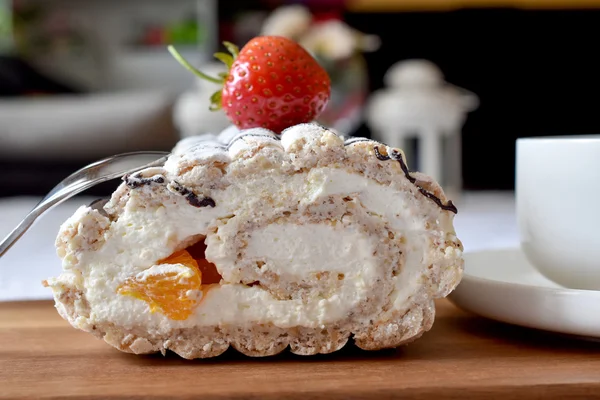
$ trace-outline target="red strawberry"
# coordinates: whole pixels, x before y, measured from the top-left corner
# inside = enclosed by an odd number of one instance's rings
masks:
[[[222,90],[214,94],[211,98],[214,110],[223,108],[230,120],[242,129],[257,127],[263,127],[278,133],[289,126],[314,120],[325,108],[330,98],[330,79],[327,73],[305,49],[295,42],[287,38],[275,36],[262,36],[253,39],[246,44],[239,53],[236,47],[230,43],[224,42],[231,54],[219,53],[214,55],[229,67],[229,72],[222,74],[220,79],[207,76],[189,65],[172,47],[168,48],[182,64],[202,78],[223,84]]]

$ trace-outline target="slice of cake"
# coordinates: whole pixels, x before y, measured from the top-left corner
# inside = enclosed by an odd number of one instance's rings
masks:
[[[409,172],[401,151],[364,138],[345,139],[318,125],[307,122],[286,128],[280,135],[261,128],[243,130],[229,129],[218,136],[208,135],[182,140],[163,167],[146,169],[125,178],[108,202],[81,207],[62,226],[56,242],[64,273],[45,282],[52,289],[59,314],[77,328],[97,336],[118,349],[137,354],[172,351],[186,358],[216,357],[231,346],[249,356],[269,356],[289,348],[292,353],[307,355],[337,351],[352,337],[359,348],[370,350],[394,347],[412,341],[431,328],[434,321],[434,299],[446,296],[458,285],[463,272],[462,246],[452,226],[456,209],[439,186],[424,174]]]

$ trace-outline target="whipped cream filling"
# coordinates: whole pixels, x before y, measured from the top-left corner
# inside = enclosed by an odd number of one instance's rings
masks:
[[[201,324],[210,325],[222,323],[238,323],[245,321],[272,322],[281,327],[306,326],[316,327],[342,318],[367,295],[369,287],[368,282],[373,279],[377,260],[373,257],[374,239],[352,229],[340,229],[329,225],[317,224],[299,225],[288,223],[270,225],[254,231],[246,249],[245,258],[260,260],[268,260],[262,268],[273,272],[297,282],[304,278],[310,279],[312,274],[323,272],[338,273],[343,275],[340,289],[332,296],[303,303],[302,299],[276,300],[263,289],[238,285],[226,285],[209,291],[205,300],[199,307]],[[220,267],[226,268],[221,262],[228,262],[219,258],[215,251],[206,256]],[[238,307],[223,307],[229,303],[237,303]]]
[[[207,236],[207,259],[216,264],[221,273],[234,261],[225,248],[220,248],[215,232],[207,229],[215,220],[235,216],[241,218],[255,218],[257,203],[249,204],[249,193],[272,193],[273,200],[292,196],[302,203],[312,203],[323,197],[338,194],[355,196],[368,210],[380,216],[405,237],[409,254],[400,274],[395,277],[394,308],[403,308],[410,297],[418,288],[425,247],[424,217],[410,212],[404,192],[380,184],[358,174],[335,168],[316,168],[307,173],[299,173],[292,176],[277,174],[258,177],[239,186],[232,184],[223,190],[212,193],[216,207],[193,208],[180,196],[156,208],[147,208],[132,196],[123,213],[104,235],[105,243],[99,250],[78,255],[80,262],[75,265],[85,276],[86,297],[92,309],[89,319],[78,319],[77,324],[90,325],[98,321],[108,321],[128,327],[143,325],[156,327],[157,333],[167,332],[175,328],[220,324],[269,323],[282,327],[300,326],[317,327],[344,317],[349,310],[366,295],[369,287],[365,284],[376,270],[375,258],[371,256],[376,238],[348,228],[343,229],[321,224],[272,224],[254,231],[247,245],[247,256],[273,260],[270,266],[276,273],[301,277],[314,272],[328,271],[345,274],[339,291],[332,296],[303,303],[299,300],[278,300],[260,287],[226,283],[206,290],[200,303],[191,316],[183,321],[172,321],[159,312],[149,314],[146,302],[130,297],[116,294],[117,287],[129,277],[142,273],[159,260],[168,257],[180,242],[199,234]],[[86,222],[81,220],[71,221],[74,225]]]
[[[261,270],[275,273],[289,281],[298,282],[304,279],[315,279],[311,275],[325,272],[340,274],[340,288],[333,296],[303,303],[301,299],[277,300],[265,291],[257,288],[240,285],[228,285],[224,291],[222,287],[210,291],[201,307],[202,324],[208,325],[222,323],[224,316],[220,309],[226,304],[232,302],[238,303],[238,310],[228,310],[227,323],[246,321],[272,322],[281,327],[287,327],[300,325],[316,327],[342,318],[368,294],[370,283],[376,278],[377,260],[373,255],[375,238],[369,237],[353,228],[344,229],[340,226],[317,224],[298,225],[293,223],[281,223],[266,226],[253,231],[244,253],[244,259],[261,261],[266,260]],[[207,259],[219,266],[224,276],[232,280],[237,278],[227,271],[234,268],[234,260],[227,255],[216,240],[207,247]]]
[[[325,271],[349,274],[358,273],[363,269],[367,271],[372,268],[374,245],[371,239],[353,229],[344,229],[323,224],[314,224],[298,225],[291,223],[269,225],[254,231],[246,249],[245,256],[251,259],[267,259],[278,267],[273,272],[299,278],[308,274]],[[263,268],[271,268],[268,262]],[[310,246],[305,245],[310,242]]]
[[[392,229],[403,234],[406,238],[407,254],[402,270],[394,279],[396,290],[392,293],[394,308],[401,309],[406,306],[406,302],[419,287],[424,254],[428,246],[423,217],[413,212],[414,208],[408,207],[407,193],[380,184],[372,180],[340,169],[330,168],[314,169],[309,173],[310,190],[309,201],[313,201],[320,197],[341,194],[355,193],[360,201],[366,209],[379,215],[385,219]]]

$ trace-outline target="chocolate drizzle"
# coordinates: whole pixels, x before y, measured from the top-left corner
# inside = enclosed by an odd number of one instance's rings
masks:
[[[178,183],[177,181],[173,181],[170,186],[176,192],[181,195],[185,197],[188,203],[193,206],[198,208],[210,206],[211,207],[215,207],[216,205],[215,201],[209,197],[205,197],[199,198],[194,192]]]
[[[239,140],[244,139],[247,137],[262,137],[270,139],[275,141],[279,141],[281,140],[277,137],[264,133],[242,133],[244,134],[239,134],[234,137],[228,144],[226,147],[227,151],[231,148],[233,144]]]
[[[416,183],[416,178],[410,175],[410,172],[401,154],[397,150],[393,149],[389,155],[384,155],[380,153],[378,146],[375,146],[374,149],[376,158],[382,161],[393,160],[398,162],[406,178],[417,187],[420,193],[431,200],[442,209],[452,212],[456,215],[458,211],[455,205],[450,201],[446,204],[443,203],[440,198],[439,198]]]
[[[128,174],[124,176],[123,180],[124,180],[127,186],[133,189],[138,188],[142,186],[151,184],[153,183],[162,184],[165,182],[165,178],[161,175],[156,175],[148,178],[137,176],[132,176]]]
[[[367,138],[357,137],[353,137],[346,140],[345,139],[344,146],[348,146],[352,144],[364,142],[372,142],[373,140]]]
[[[212,152],[213,150],[224,151],[228,149],[225,145],[209,143],[210,142],[202,142],[194,145],[189,148],[185,151],[193,154],[195,153],[208,152]],[[179,156],[182,157],[181,153]]]
[[[415,184],[416,179],[410,175],[410,172],[400,153],[396,150],[392,150],[391,155],[382,155],[379,150],[377,146],[374,147],[376,157],[382,161],[386,161],[391,159],[399,162],[401,168],[405,176],[411,183]]]

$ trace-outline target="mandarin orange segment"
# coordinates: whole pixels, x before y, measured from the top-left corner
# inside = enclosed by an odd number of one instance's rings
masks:
[[[189,251],[185,250],[181,250],[174,253],[168,257],[157,262],[157,264],[182,264],[190,268],[195,269],[199,269],[196,261],[190,253]]]
[[[198,298],[193,295],[188,295],[189,291],[201,289],[202,281],[202,275],[194,258],[186,250],[181,250],[156,264],[181,264],[188,268],[179,271],[170,271],[147,276],[144,280],[140,280],[135,277],[130,278],[117,289],[119,294],[128,295],[144,301],[149,304],[151,312],[160,311],[172,320],[185,320],[190,316],[198,302]]]

